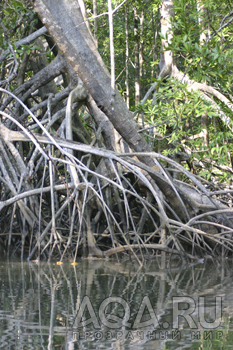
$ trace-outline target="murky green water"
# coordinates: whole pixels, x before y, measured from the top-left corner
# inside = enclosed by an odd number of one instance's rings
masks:
[[[114,261],[80,261],[77,266],[72,266],[68,263],[59,266],[54,263],[36,263],[0,262],[0,349],[146,349],[231,349],[233,342],[233,278],[232,262],[218,265],[211,261],[205,264],[189,265],[174,263],[169,269],[161,270],[156,259],[149,261],[141,270],[137,263],[130,262],[118,263]]]

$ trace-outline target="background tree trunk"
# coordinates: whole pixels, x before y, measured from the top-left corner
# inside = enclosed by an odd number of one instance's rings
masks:
[[[125,84],[126,88],[126,103],[129,110],[130,104],[130,99],[129,78],[129,40],[128,23],[128,8],[126,4],[125,9],[125,28],[126,44],[125,42],[126,48],[125,66],[126,72]]]
[[[139,52],[140,43],[139,26],[139,16],[137,6],[137,1],[134,7],[134,38],[135,42],[134,49],[134,59],[135,79],[135,106],[137,106],[140,102],[140,71]]]

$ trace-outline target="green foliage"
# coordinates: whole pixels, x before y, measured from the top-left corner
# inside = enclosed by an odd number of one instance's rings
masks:
[[[199,82],[205,82],[213,86],[221,87],[224,92],[229,91],[232,86],[232,79],[231,74],[233,67],[233,62],[232,58],[233,52],[232,42],[233,38],[233,33],[231,27],[227,27],[222,30],[219,35],[215,35],[212,39],[208,41],[209,37],[212,33],[216,33],[224,16],[228,14],[231,10],[230,4],[221,3],[211,0],[205,0],[200,3],[203,7],[202,11],[197,9],[197,1],[174,0],[174,18],[172,19],[173,29],[173,40],[171,44],[168,48],[172,50],[176,58],[180,70],[187,72],[191,78]],[[205,41],[200,42],[201,34]]]
[[[4,78],[4,74],[8,74],[13,68],[15,64],[16,59],[18,63],[19,69],[23,58],[25,55],[30,55],[32,51],[36,49],[40,49],[33,43],[26,45],[16,46],[15,43],[23,38],[27,36],[35,30],[35,27],[38,22],[38,19],[31,6],[29,0],[17,1],[19,0],[6,0],[1,5],[2,12],[1,15],[0,38],[0,45],[3,50],[9,49],[9,42],[11,45],[11,49],[8,55],[6,60],[1,62],[0,69],[1,67],[2,78]],[[12,80],[9,85],[9,90],[14,91],[17,86],[16,80]],[[25,74],[25,79],[31,77],[32,73],[28,70]],[[5,65],[7,65],[8,69],[4,69]]]
[[[16,0],[6,0],[2,6],[3,10],[2,11],[2,23],[5,29],[4,31],[2,27],[0,27],[0,42],[2,47],[7,48],[8,46],[7,38],[12,42],[22,39],[25,34],[33,25],[37,20],[35,15],[31,8],[29,0],[20,1]]]
[[[216,176],[220,181],[229,181],[229,173],[225,170],[227,166],[232,168],[231,157],[233,151],[232,142],[232,127],[233,115],[227,106],[215,99],[215,101],[226,116],[231,119],[229,126],[222,122],[215,106],[205,102],[199,93],[187,90],[187,86],[171,80],[159,85],[153,103],[149,100],[144,110],[147,123],[156,127],[155,140],[163,139],[162,143],[163,153],[168,155],[183,150],[189,151],[192,163],[198,162],[199,166],[195,171],[209,180]],[[183,72],[196,82],[205,83],[212,86],[232,101],[232,95],[233,45],[232,47],[233,35],[232,26],[227,26],[217,33],[218,28],[230,18],[223,22],[224,17],[230,13],[232,9],[229,3],[222,3],[211,0],[196,1],[174,0],[174,16],[171,20],[172,24],[173,39],[167,49],[172,51],[175,63],[179,70]],[[208,145],[204,145],[202,137],[197,137],[203,131],[202,117],[205,113],[208,117],[208,130],[209,141]],[[154,148],[158,146],[156,140]]]
[[[162,153],[169,156],[173,156],[180,152],[186,152],[191,155],[189,159],[194,163],[197,162],[204,166],[196,168],[196,172],[210,181],[213,176],[217,176],[220,181],[228,180],[229,174],[221,169],[221,167],[229,166],[229,154],[233,152],[232,139],[232,132],[221,122],[216,125],[215,121],[219,116],[211,104],[204,101],[200,93],[188,89],[186,85],[172,78],[166,82],[161,84],[156,91],[153,100],[147,101],[143,108],[140,104],[137,112],[144,112],[145,122],[149,125],[154,126],[154,146],[156,151],[158,141],[163,140],[163,149]],[[208,125],[209,142],[208,146],[203,146],[201,134],[203,127],[201,121],[202,115],[208,115],[209,122]]]
[[[34,50],[39,50],[40,52],[40,47],[36,46],[32,43],[33,44],[25,45],[21,45],[21,46],[17,48],[13,45],[13,47],[15,51],[15,55],[17,59],[22,55],[26,53],[29,55],[30,55],[30,53]]]
[[[180,140],[184,137],[192,135],[194,131],[196,132],[200,132],[200,123],[196,123],[197,119],[206,112],[209,112],[212,116],[213,112],[212,107],[204,102],[199,92],[189,91],[186,85],[174,79],[172,79],[160,85],[155,94],[153,104],[152,101],[148,101],[145,106],[146,121],[151,124],[155,125],[159,123],[161,127],[157,127],[162,136],[166,135],[163,130],[168,128],[177,129],[177,134],[173,133],[171,142]],[[193,124],[193,128],[190,130],[184,130],[186,122]]]

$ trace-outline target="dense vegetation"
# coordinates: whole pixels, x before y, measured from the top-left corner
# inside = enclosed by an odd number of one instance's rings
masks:
[[[0,2],[1,10],[0,38],[1,42],[0,63],[1,72],[0,91],[1,104],[0,141],[0,242],[4,252],[21,252],[21,257],[38,257],[63,259],[69,257],[74,261],[78,255],[105,257],[129,251],[142,260],[145,253],[166,252],[194,258],[208,254],[225,256],[233,250],[232,231],[233,227],[232,208],[233,141],[232,68],[233,13],[231,0],[221,3],[211,0],[179,0],[153,1],[147,0],[102,2],[97,0],[76,2],[63,0],[56,2],[6,0]]]

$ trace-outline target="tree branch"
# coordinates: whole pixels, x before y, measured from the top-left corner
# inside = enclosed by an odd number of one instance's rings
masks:
[[[34,41],[35,40],[39,37],[47,33],[47,31],[46,27],[43,27],[28,36],[14,43],[14,46],[17,48],[23,45],[27,45]],[[10,49],[6,49],[0,56],[0,63],[4,60],[11,51]]]

